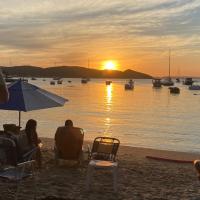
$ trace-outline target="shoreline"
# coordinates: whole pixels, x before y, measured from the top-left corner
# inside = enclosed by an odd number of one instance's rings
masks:
[[[200,152],[188,152],[180,151],[166,150],[150,148],[142,147],[138,147],[128,146],[120,144],[119,151],[126,151],[130,152],[132,151],[137,152],[138,155],[146,158],[146,156],[154,156],[159,157],[172,159],[189,160],[193,160],[200,159]],[[48,144],[49,147],[50,145],[53,150],[54,139],[53,138],[41,137],[41,140]],[[91,147],[93,142],[94,141],[87,140],[85,142],[84,140],[83,146],[86,150],[86,146],[89,144]]]

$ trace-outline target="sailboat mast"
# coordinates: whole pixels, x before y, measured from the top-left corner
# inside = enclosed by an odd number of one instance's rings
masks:
[[[88,68],[90,68],[90,60],[88,58]]]
[[[171,72],[170,69],[171,65],[170,67],[171,63],[170,57],[171,55],[171,50],[169,48],[169,79],[170,77]]]

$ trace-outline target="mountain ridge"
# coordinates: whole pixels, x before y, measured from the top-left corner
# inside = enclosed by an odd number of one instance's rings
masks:
[[[135,71],[130,69],[124,70],[126,71],[114,70],[101,70],[90,68],[83,67],[79,66],[59,66],[43,68],[42,67],[34,66],[23,65],[21,66],[14,66],[10,67],[0,66],[0,67],[5,75],[15,76],[26,77],[51,77],[72,78],[81,78],[85,77],[94,78],[124,78],[145,79],[151,79],[152,77],[153,76],[144,73]]]

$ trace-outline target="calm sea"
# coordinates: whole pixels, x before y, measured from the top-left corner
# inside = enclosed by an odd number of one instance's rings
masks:
[[[44,89],[51,91],[68,99],[69,100],[64,107],[54,108],[43,110],[22,113],[22,128],[28,119],[32,118],[38,120],[38,132],[39,136],[53,138],[57,127],[63,125],[66,119],[73,119],[75,126],[82,127],[85,131],[85,140],[92,140],[98,136],[110,136],[119,138],[123,145],[161,149],[194,152],[200,152],[200,91],[190,91],[187,86],[182,85],[181,83],[177,84],[181,90],[180,95],[174,95],[170,94],[168,88],[164,87],[160,89],[156,89],[152,88],[151,80],[136,80],[134,91],[124,91],[124,85],[127,80],[111,80],[114,82],[110,85],[106,87],[105,80],[92,79],[88,84],[81,84],[80,79],[66,79],[65,78],[62,85],[50,85],[50,79],[43,80],[39,79],[33,81],[28,81]],[[5,111],[1,110],[1,116],[0,120],[1,128],[3,123],[18,123],[18,111]],[[68,80],[73,81],[69,84]]]

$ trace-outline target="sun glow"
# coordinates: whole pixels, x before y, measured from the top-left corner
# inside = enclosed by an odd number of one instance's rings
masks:
[[[117,66],[117,63],[115,61],[111,60],[107,61],[106,60],[103,64],[103,68],[106,70],[116,70]]]

